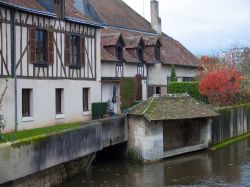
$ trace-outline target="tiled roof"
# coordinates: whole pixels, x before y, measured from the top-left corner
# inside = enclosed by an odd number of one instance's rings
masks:
[[[155,32],[152,28],[150,23],[135,11],[129,7],[126,3],[121,0],[88,0],[97,13],[98,15],[105,24],[112,26],[127,28],[132,29],[139,30],[147,32]]]
[[[119,60],[115,57],[116,56],[112,54],[103,47],[101,47],[101,52],[102,56],[101,54],[101,60],[104,61],[116,62]]]
[[[123,37],[125,44],[125,48],[137,48],[139,46],[140,42],[144,42],[143,41],[141,36],[128,36],[130,37],[126,36],[128,37]]]
[[[124,39],[126,45],[127,43],[125,38],[129,38],[134,44],[141,36],[145,44],[144,56],[144,60],[148,63],[154,63],[152,62],[158,63],[158,61],[154,59],[154,52],[153,50],[149,50],[146,48],[158,40],[158,37],[161,44],[160,61],[163,64],[169,65],[173,64],[183,66],[193,67],[197,67],[200,63],[199,59],[195,56],[181,44],[181,43],[166,35],[157,35],[155,34],[153,35],[149,33],[147,34],[143,32],[127,31],[127,30],[108,28],[110,29],[101,29],[101,33],[105,35],[107,34],[114,33],[112,34],[117,33],[121,34]],[[133,57],[134,60],[137,57]],[[133,37],[134,39],[136,41],[133,41]]]
[[[43,14],[46,14],[55,16],[55,13],[53,12],[49,2],[44,3],[43,1],[40,1],[40,4],[39,1],[40,0],[0,0],[0,3],[4,4],[8,6],[17,8],[25,11]],[[82,0],[65,0],[65,16],[66,18],[70,18],[72,21],[74,20],[78,22],[82,22],[87,24],[99,25],[101,24],[99,23],[98,23],[94,20],[86,15],[83,10],[78,9],[77,5],[80,3],[81,4],[83,4]]]
[[[22,8],[23,10],[23,8],[37,10],[37,11],[50,12],[42,6],[35,0],[0,0],[0,3],[3,3],[10,6]]]
[[[66,17],[70,17],[72,18],[86,21],[90,23],[94,23],[96,24],[98,23],[91,18],[84,14],[84,11],[77,8],[76,6],[76,4],[77,6],[76,1],[80,1],[78,0],[64,0],[66,1],[65,8],[65,13]],[[82,3],[81,1],[80,3]]]
[[[117,43],[121,35],[120,33],[111,33],[109,34],[105,34],[101,36],[101,45],[104,46],[115,46]]]
[[[150,121],[173,120],[190,119],[201,118],[205,118],[212,117],[220,115],[213,110],[213,109],[208,106],[185,94],[175,94],[173,95],[155,95],[147,100],[140,103],[133,107],[128,110],[128,114],[133,115],[143,116]]]

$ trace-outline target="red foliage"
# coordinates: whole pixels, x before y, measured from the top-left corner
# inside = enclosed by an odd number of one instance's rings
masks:
[[[242,74],[239,70],[236,69],[234,65],[226,66],[228,65],[219,64],[215,64],[211,65],[211,64],[203,68],[200,78],[199,87],[201,94],[207,96],[209,100],[209,102],[215,105],[227,105],[231,104],[235,101],[236,97],[239,92],[243,82],[244,78]]]

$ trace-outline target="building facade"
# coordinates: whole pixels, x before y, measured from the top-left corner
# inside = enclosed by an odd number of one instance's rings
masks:
[[[56,1],[52,0],[48,1],[29,1],[25,0],[21,1],[10,1],[0,0],[0,44],[1,64],[0,68],[1,84],[1,90],[3,90],[5,85],[5,79],[8,78],[8,88],[2,104],[2,112],[5,117],[7,125],[5,129],[6,132],[10,131],[41,127],[69,122],[83,121],[91,118],[91,103],[101,101],[101,92],[100,51],[100,25],[86,16],[81,11],[76,9],[74,3],[68,0],[62,1]]]

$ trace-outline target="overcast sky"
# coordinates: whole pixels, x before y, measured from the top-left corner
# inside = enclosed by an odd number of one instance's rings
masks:
[[[215,54],[222,50],[229,48],[230,46],[237,45],[250,46],[250,0],[159,0],[160,6],[160,16],[162,20],[162,26],[165,33],[179,41],[195,54],[198,55]],[[140,14],[143,15],[143,0],[123,0]],[[144,0],[144,14],[147,19],[150,20],[150,0]]]

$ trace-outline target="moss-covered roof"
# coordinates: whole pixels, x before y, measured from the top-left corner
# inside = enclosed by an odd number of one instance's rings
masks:
[[[140,103],[129,109],[128,112],[129,115],[138,115],[143,116],[150,121],[171,120],[187,119],[202,118],[213,117],[219,115],[218,113],[217,113],[211,108],[203,103],[200,102],[186,94],[174,94],[170,95],[166,95],[162,96],[158,95],[155,95],[147,100]]]

